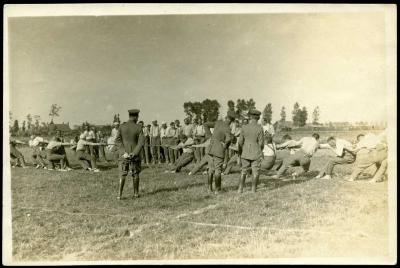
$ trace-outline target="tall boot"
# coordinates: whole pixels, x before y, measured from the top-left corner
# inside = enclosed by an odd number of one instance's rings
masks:
[[[253,174],[252,187],[252,192],[255,193],[256,191],[257,186],[258,182],[259,175],[257,174]]]
[[[122,194],[125,182],[125,176],[123,176],[120,178],[119,187],[119,196],[116,198],[120,200],[122,198]]]
[[[208,178],[208,188],[211,193],[213,190],[212,183],[213,185],[213,176],[214,174],[210,172],[209,171]]]
[[[133,198],[139,198],[139,176],[137,175],[136,174],[133,178],[133,185],[134,193]]]
[[[219,193],[221,190],[221,174],[216,174],[215,177],[215,187],[216,189],[215,194],[219,194]]]
[[[244,174],[242,173],[239,179],[239,184],[238,193],[243,193],[243,190],[246,178],[246,174]]]

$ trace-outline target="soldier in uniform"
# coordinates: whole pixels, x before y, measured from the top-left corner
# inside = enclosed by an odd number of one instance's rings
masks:
[[[222,167],[224,162],[225,152],[228,149],[231,142],[230,125],[236,118],[236,114],[232,111],[228,111],[227,118],[223,121],[219,120],[214,123],[210,122],[206,123],[207,127],[215,127],[211,138],[209,147],[207,147],[206,153],[211,156],[212,160],[209,161],[209,165],[208,184],[209,190],[212,191],[213,178],[215,174],[215,187],[216,189],[215,194],[218,194],[221,190],[221,179]]]
[[[238,192],[242,193],[245,182],[246,176],[251,167],[253,177],[252,186],[252,192],[256,192],[256,189],[259,176],[259,171],[263,154],[264,141],[263,130],[262,126],[258,123],[261,113],[260,111],[254,109],[249,111],[250,122],[248,124],[243,126],[241,132],[238,143],[239,155],[241,155],[241,165],[242,169],[239,184]]]
[[[133,178],[134,198],[139,198],[139,176],[141,169],[141,165],[140,152],[144,144],[144,137],[143,132],[139,124],[137,124],[138,119],[140,111],[136,109],[132,109],[127,112],[129,112],[129,120],[120,126],[116,140],[119,148],[119,166],[121,174],[120,182],[119,187],[119,196],[116,198],[119,200],[121,199],[126,176],[127,176],[130,170]]]

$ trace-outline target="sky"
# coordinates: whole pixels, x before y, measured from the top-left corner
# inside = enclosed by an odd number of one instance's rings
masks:
[[[12,119],[25,120],[27,114],[40,115],[42,120],[49,121],[50,104],[56,103],[62,107],[59,117],[54,118],[56,123],[69,122],[71,126],[86,121],[97,124],[109,124],[118,112],[123,122],[128,118],[127,109],[137,108],[141,110],[140,119],[149,122],[154,119],[167,122],[184,118],[183,103],[187,101],[201,101],[207,98],[218,100],[221,105],[220,114],[226,114],[228,100],[254,98],[258,110],[262,111],[268,102],[273,104],[273,121],[280,119],[280,107],[286,106],[287,119],[291,119],[291,112],[295,101],[308,108],[310,123],[312,110],[319,105],[321,122],[336,121],[382,121],[386,119],[385,27],[383,13],[357,13],[262,14],[224,15],[199,15],[34,17],[9,18],[9,57],[10,107]]]

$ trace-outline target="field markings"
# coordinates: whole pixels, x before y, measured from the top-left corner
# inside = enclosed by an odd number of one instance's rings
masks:
[[[95,216],[99,216],[118,217],[123,217],[132,219],[135,216],[131,216],[124,214],[113,214],[93,213],[89,213],[75,212],[71,212],[60,210],[54,210],[45,208],[35,207],[18,207],[16,208],[12,208],[13,210],[17,209],[24,210],[38,210],[42,212],[59,213],[70,215],[78,215]]]

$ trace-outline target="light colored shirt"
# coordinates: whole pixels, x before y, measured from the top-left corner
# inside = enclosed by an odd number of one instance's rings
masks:
[[[265,130],[266,131],[273,136],[274,134],[275,136],[275,131],[273,125],[268,123],[267,124],[262,126],[263,127],[263,131],[265,134]]]
[[[193,134],[193,125],[191,124],[187,124],[189,125],[184,125],[182,128],[183,134],[188,137],[191,137]]]
[[[271,143],[273,144],[266,144],[264,145],[263,154],[265,156],[275,156],[276,154],[276,147],[275,143]]]
[[[197,125],[194,130],[194,136],[199,136],[204,137],[205,135],[205,130],[203,125]]]
[[[80,139],[77,144],[76,150],[78,151],[82,151],[85,150],[85,145],[88,145],[88,142],[84,140]]]
[[[178,130],[176,128],[168,127],[167,129],[166,136],[172,138],[170,137],[175,137],[177,134]]]
[[[31,147],[35,147],[39,145],[39,143],[44,141],[45,140],[41,137],[36,137],[32,140],[29,140],[29,146]]]
[[[87,137],[86,135],[87,139],[96,140],[96,135],[94,131],[92,130],[90,130],[87,135]]]
[[[176,130],[176,132],[175,137],[178,138],[179,138],[180,135],[183,134],[183,130],[182,126],[176,127],[178,126],[175,126]]]
[[[160,128],[157,124],[157,126],[152,125],[150,129],[150,136],[153,137],[159,137],[160,135]]]
[[[167,128],[163,128],[163,126],[160,130],[160,135],[161,139],[167,136]]]
[[[303,137],[299,142],[301,146],[301,150],[306,154],[311,157],[316,152],[319,147],[319,142],[313,137]]]
[[[295,147],[299,147],[300,145],[300,150],[301,150],[307,155],[311,157],[316,151],[319,147],[319,143],[315,138],[311,137],[304,137],[298,141],[290,140],[281,144],[279,144],[278,148],[284,148],[289,147],[287,148]],[[295,153],[291,151],[291,154]]]
[[[365,148],[370,149],[376,148],[377,145],[381,143],[385,140],[385,133],[383,132],[378,135],[371,133],[366,134],[362,139],[361,141],[357,143],[356,148],[357,149]]]
[[[231,134],[235,134],[237,130],[237,127],[236,122],[233,122],[230,124]]]
[[[111,136],[113,137],[117,137],[118,135],[118,129],[117,128],[113,128],[111,132]]]
[[[178,144],[177,148],[183,148],[183,153],[192,153],[194,152],[192,148],[191,149],[191,145],[195,144],[194,143],[194,140],[192,138],[188,138],[183,144],[182,142]]]
[[[323,148],[330,149],[338,156],[342,156],[345,148],[352,148],[352,144],[348,141],[341,139],[336,139],[336,145],[337,146],[333,147],[328,144],[320,144],[320,146],[318,147]]]
[[[52,141],[50,141],[46,148],[47,149],[51,150],[52,149],[54,148],[62,145],[62,142]]]

